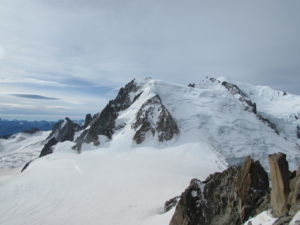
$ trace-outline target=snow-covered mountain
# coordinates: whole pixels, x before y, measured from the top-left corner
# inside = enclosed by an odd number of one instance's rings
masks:
[[[77,149],[81,151],[92,147],[86,143],[92,143],[100,147],[110,140],[106,145],[118,145],[130,147],[141,145],[161,147],[166,146],[200,142],[205,144],[210,151],[216,152],[225,157],[228,163],[238,163],[245,155],[250,155],[256,159],[266,159],[268,154],[279,152],[286,152],[292,165],[297,165],[300,160],[299,118],[300,106],[300,97],[266,87],[243,84],[236,85],[226,81],[209,78],[197,84],[188,86],[168,83],[151,79],[131,82],[121,89],[116,99],[110,102],[101,113],[95,115],[88,127],[77,135]]]
[[[247,154],[260,161],[267,168],[267,156],[272,153],[283,152],[287,154],[291,167],[295,168],[300,163],[300,97],[266,87],[230,82],[223,79],[208,78],[198,83],[187,85],[181,85],[150,79],[132,81],[120,90],[116,98],[110,101],[102,111],[92,117],[88,115],[83,126],[77,125],[67,118],[56,125],[51,133],[39,133],[31,135],[19,134],[9,139],[0,139],[0,157],[5,157],[6,167],[20,167],[15,162],[13,153],[21,157],[23,152],[35,152],[31,155],[27,153],[24,162],[43,156],[35,161],[21,174],[9,176],[0,176],[0,193],[7,193],[0,196],[0,224],[104,224],[157,225],[168,224],[174,210],[164,213],[163,207],[165,201],[181,194],[192,178],[204,179],[211,173],[222,170],[230,164],[239,163]]]

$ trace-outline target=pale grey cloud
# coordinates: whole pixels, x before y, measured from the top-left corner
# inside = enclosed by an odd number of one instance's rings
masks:
[[[250,1],[230,0],[226,1],[208,0],[102,0],[29,0],[25,1],[9,0],[2,0],[0,6],[0,92],[5,95],[14,88],[14,93],[33,93],[70,99],[74,96],[86,96],[80,100],[93,99],[95,111],[102,107],[104,100],[113,97],[114,91],[103,91],[103,87],[114,89],[130,81],[133,77],[140,78],[148,76],[158,79],[182,83],[196,82],[206,76],[225,76],[235,80],[267,85],[300,95],[297,85],[300,81],[300,68],[299,64],[300,52],[300,17],[299,12],[300,4],[299,0],[256,0]],[[102,87],[89,93],[87,86]],[[77,90],[77,95],[70,89]],[[77,107],[71,103],[70,107]]]

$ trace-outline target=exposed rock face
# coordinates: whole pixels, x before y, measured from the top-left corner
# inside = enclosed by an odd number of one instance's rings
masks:
[[[164,210],[163,213],[167,212],[177,205],[178,202],[180,198],[180,196],[177,196],[165,202],[164,206]]]
[[[59,142],[69,141],[73,141],[75,132],[81,129],[79,125],[75,123],[67,117],[64,119],[66,120],[60,121],[54,125],[54,126],[51,133],[47,139],[48,140],[54,138]]]
[[[266,173],[258,161],[254,162],[251,158],[247,158],[241,168],[233,166],[221,173],[216,173],[208,177],[204,182],[194,179],[192,180],[190,185],[182,195],[172,219],[169,225],[239,225],[246,221],[249,217],[257,214],[257,213],[266,209],[268,205],[269,186],[267,174]]]
[[[51,147],[55,145],[59,142],[69,141],[73,141],[75,132],[80,130],[81,129],[79,125],[73,122],[73,121],[66,117],[65,120],[60,121],[54,125],[52,131],[46,140],[47,142],[43,148],[41,152],[39,157],[40,157],[53,153],[53,148]]]
[[[92,120],[92,118],[91,114],[86,114],[84,125],[83,127],[84,129],[88,127],[88,126]]]
[[[76,145],[75,148],[80,151],[81,147],[83,143],[92,143],[95,145],[99,145],[100,143],[97,135],[106,135],[110,140],[114,132],[115,126],[115,121],[118,116],[119,112],[126,109],[139,97],[141,93],[135,93],[138,91],[138,87],[135,81],[133,80],[124,87],[120,89],[116,98],[110,101],[102,111],[94,116],[91,122],[89,123],[90,127],[89,129],[84,131],[76,141]]]
[[[280,217],[286,215],[289,209],[288,201],[289,191],[290,193],[289,178],[289,172],[288,163],[286,160],[286,155],[282,153],[278,153],[269,156],[269,163],[272,183],[271,200],[271,206],[273,210],[273,215],[276,217]]]
[[[246,157],[246,158],[244,163],[238,174],[236,184],[236,190],[239,197],[238,203],[241,219],[243,222],[253,214],[253,209],[257,209],[263,199],[261,199],[261,196],[264,196],[269,189],[268,175],[263,168],[259,162],[260,161],[253,161],[250,156]],[[263,191],[263,193],[260,192]]]
[[[142,143],[145,139],[147,135],[151,134],[153,136],[157,135],[160,142],[166,141],[172,139],[175,135],[179,134],[179,130],[177,125],[175,121],[164,105],[162,103],[160,97],[156,95],[144,103],[138,112],[136,118],[136,122],[132,126],[136,131],[133,140],[138,144]]]
[[[58,142],[55,137],[52,137],[45,145],[42,150],[39,157],[42,157],[46,155],[54,153],[53,152],[53,146],[57,144]]]
[[[245,110],[252,112],[256,114],[257,113],[256,104],[251,101],[243,91],[241,91],[237,85],[224,81],[222,84],[230,93],[230,94],[234,95],[238,95],[239,96],[239,100],[244,103],[245,107]]]
[[[297,126],[297,132],[296,130],[297,136],[300,140],[300,126]]]
[[[289,195],[289,202],[291,206],[290,213],[292,215],[297,213],[300,209],[300,165],[296,173],[296,176],[292,179],[290,181],[290,187],[291,191]]]

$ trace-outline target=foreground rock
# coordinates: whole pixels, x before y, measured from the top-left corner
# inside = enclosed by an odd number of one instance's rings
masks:
[[[267,174],[258,161],[253,161],[249,156],[245,161],[242,167],[233,166],[221,173],[216,173],[208,177],[204,182],[194,179],[191,181],[190,185],[181,196],[175,212],[169,225],[217,225],[221,224],[226,225],[239,225],[246,221],[250,216],[254,216],[259,212],[268,208],[269,186]]]
[[[271,178],[272,182],[271,201],[271,206],[273,210],[273,215],[276,217],[280,217],[286,215],[289,209],[288,198],[290,192],[289,179],[289,172],[288,163],[286,160],[286,155],[282,153],[277,153],[279,154],[274,154],[269,156],[269,161]]]

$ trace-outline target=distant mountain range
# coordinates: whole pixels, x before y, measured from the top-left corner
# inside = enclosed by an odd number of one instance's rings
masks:
[[[0,117],[0,136],[4,136],[11,135],[16,133],[30,130],[34,128],[36,128],[43,131],[50,130],[52,129],[54,125],[57,121],[37,121],[17,120],[11,120],[1,119]]]

